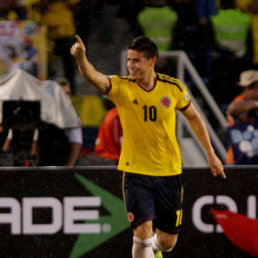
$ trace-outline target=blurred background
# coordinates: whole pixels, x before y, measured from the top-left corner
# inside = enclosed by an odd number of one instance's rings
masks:
[[[126,75],[126,52],[127,44],[134,36],[147,35],[155,41],[161,53],[159,61],[156,68],[157,72],[164,73],[182,80],[187,86],[195,104],[204,117],[217,153],[226,164],[230,142],[228,136],[227,110],[231,101],[241,93],[241,88],[236,86],[241,72],[248,70],[257,70],[258,64],[258,0],[211,0],[207,1],[197,0],[140,0],[28,0],[0,0],[0,90],[13,86],[12,81],[19,81],[20,76],[14,76],[18,69],[31,76],[36,79],[34,84],[40,86],[43,81],[51,88],[67,86],[69,90],[51,97],[55,99],[57,95],[67,95],[79,119],[79,125],[70,124],[62,125],[43,118],[43,122],[57,130],[66,131],[62,137],[67,137],[67,150],[63,160],[70,158],[70,162],[59,163],[55,160],[51,163],[39,162],[42,148],[50,148],[40,143],[42,133],[42,108],[38,111],[41,115],[39,124],[32,126],[30,136],[26,136],[24,130],[14,133],[10,123],[3,116],[1,129],[2,161],[4,166],[13,165],[14,156],[19,148],[26,153],[20,165],[59,165],[116,164],[121,146],[122,136],[118,114],[113,113],[113,117],[105,120],[109,124],[101,129],[109,132],[107,142],[96,152],[95,148],[106,133],[100,133],[100,128],[110,110],[114,108],[112,103],[98,93],[96,89],[82,78],[70,53],[70,47],[74,42],[74,34],[80,35],[87,47],[87,56],[94,66],[103,73],[109,75],[115,74]],[[206,165],[204,153],[182,118],[179,115],[177,133],[181,147],[184,165]],[[37,101],[40,97],[30,95],[31,90],[24,90],[22,95],[11,94],[7,97],[6,90],[0,103],[12,100]],[[24,144],[14,147],[13,137],[18,141],[26,138]],[[32,87],[32,79],[26,79],[23,87]],[[71,158],[71,149],[78,154]],[[70,129],[76,127],[77,131],[66,133]],[[65,148],[57,146],[56,153]],[[232,158],[227,164],[235,164]],[[55,133],[52,140],[59,137]],[[59,106],[57,113],[64,107]],[[113,148],[105,149],[112,144]],[[41,133],[35,133],[36,128]],[[57,156],[54,151],[51,156]]]
[[[177,136],[182,156],[185,194],[183,224],[180,240],[172,253],[164,254],[164,257],[210,258],[249,258],[258,256],[257,230],[257,168],[258,160],[258,0],[51,0],[0,0],[0,179],[1,183],[0,216],[1,239],[0,243],[1,257],[131,257],[132,232],[124,212],[124,205],[121,189],[121,173],[117,173],[116,166],[118,162],[123,139],[123,134],[117,110],[109,99],[99,94],[94,86],[85,81],[79,73],[75,60],[70,56],[70,48],[75,41],[74,35],[78,33],[87,47],[87,56],[96,69],[107,75],[127,75],[126,52],[128,42],[136,36],[147,35],[155,41],[160,51],[160,57],[155,71],[180,79],[186,85],[192,100],[207,125],[215,151],[226,166],[227,180],[211,177],[203,150],[183,117],[178,112],[177,121]]]

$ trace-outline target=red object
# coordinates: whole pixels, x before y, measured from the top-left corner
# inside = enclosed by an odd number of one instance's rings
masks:
[[[129,212],[128,215],[128,220],[129,222],[133,222],[134,218],[134,217],[133,213]]]
[[[169,97],[163,97],[161,101],[163,106],[167,108],[171,105],[171,101]]]
[[[109,110],[102,124],[101,124],[95,144],[94,155],[100,156],[100,157],[112,160],[119,160],[121,149],[122,133],[122,129],[120,121],[118,112],[116,108],[111,108],[113,109]]]
[[[88,148],[86,147],[81,147],[80,154],[82,155],[86,155],[92,151]]]
[[[239,248],[247,253],[256,257],[258,257],[258,219],[252,219],[248,217],[238,213],[234,213],[228,210],[222,210],[224,211],[212,209],[213,216],[223,229],[225,234],[230,241]]]
[[[25,167],[29,167],[30,165],[30,164],[29,160],[26,160],[24,165]]]

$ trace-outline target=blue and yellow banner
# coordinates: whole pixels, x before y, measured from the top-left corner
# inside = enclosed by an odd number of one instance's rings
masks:
[[[47,79],[47,51],[46,28],[43,26],[39,26],[37,23],[29,21],[0,21],[0,77],[11,71],[17,69],[22,69],[41,80]]]

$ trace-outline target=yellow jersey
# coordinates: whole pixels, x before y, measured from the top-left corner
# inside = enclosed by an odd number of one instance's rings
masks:
[[[128,76],[109,76],[111,83],[110,91],[107,95],[115,104],[118,110],[123,130],[123,139],[121,152],[118,169],[122,171],[154,176],[166,176],[177,175],[182,173],[180,152],[176,137],[176,109],[182,110],[187,108],[191,101],[185,85],[177,79],[169,76],[157,73],[155,86],[152,90],[148,91],[144,89]]]

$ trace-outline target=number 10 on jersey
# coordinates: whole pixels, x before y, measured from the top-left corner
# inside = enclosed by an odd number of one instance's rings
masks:
[[[155,106],[149,106],[145,105],[143,106],[144,114],[144,120],[145,122],[150,121],[156,121],[157,119],[157,110]]]

